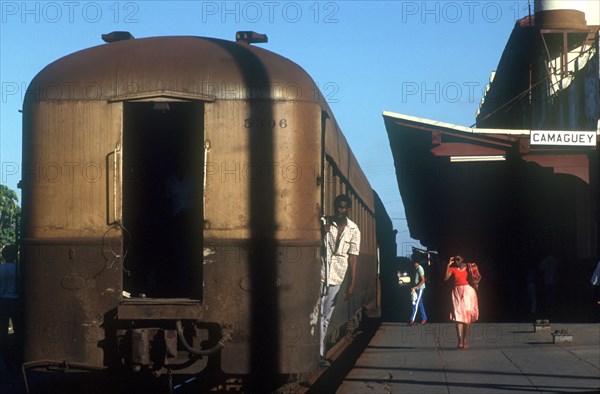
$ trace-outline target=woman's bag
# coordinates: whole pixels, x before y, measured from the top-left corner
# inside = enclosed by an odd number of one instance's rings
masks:
[[[477,266],[475,263],[469,262],[471,263],[467,263],[467,270],[468,274],[467,279],[468,283],[476,290],[478,290],[478,285],[481,279],[481,277]]]

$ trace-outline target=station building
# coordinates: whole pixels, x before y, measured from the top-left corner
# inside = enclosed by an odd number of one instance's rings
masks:
[[[431,274],[440,277],[449,256],[459,254],[478,263],[483,276],[480,293],[483,320],[510,320],[537,317],[578,321],[597,320],[596,290],[589,281],[600,254],[600,211],[598,142],[600,138],[600,68],[599,47],[600,3],[584,1],[536,1],[534,13],[517,21],[490,81],[476,117],[475,127],[467,127],[390,112],[383,114],[395,163],[397,179],[405,210],[411,237],[440,256],[440,267]],[[553,278],[546,281],[540,263],[546,256],[553,256],[558,263]]]

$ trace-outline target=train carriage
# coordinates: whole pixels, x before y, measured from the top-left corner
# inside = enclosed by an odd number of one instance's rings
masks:
[[[26,319],[25,361],[27,368],[51,363],[95,369],[127,367],[136,370],[198,372],[211,362],[230,374],[302,373],[318,368],[318,314],[320,270],[320,215],[331,212],[334,195],[346,192],[354,201],[351,216],[363,233],[356,294],[336,307],[330,328],[330,347],[358,321],[364,308],[377,308],[378,243],[376,237],[376,215],[387,215],[380,204],[376,213],[374,193],[340,130],[331,111],[310,76],[291,60],[247,43],[254,34],[240,33],[237,42],[208,38],[181,36],[134,39],[128,35],[69,55],[48,65],[30,82],[23,108],[23,225],[21,245]]]

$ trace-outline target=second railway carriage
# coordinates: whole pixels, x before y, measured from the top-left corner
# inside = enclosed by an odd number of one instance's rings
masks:
[[[249,44],[250,33],[240,33],[238,42],[189,36],[119,39],[65,56],[44,68],[31,82],[23,109],[23,225],[21,246],[26,317],[25,367],[53,364],[92,369],[126,367],[135,370],[198,372],[211,362],[230,374],[301,373],[318,367],[318,315],[320,268],[320,215],[331,212],[334,196],[345,192],[354,200],[351,216],[363,232],[355,297],[340,301],[330,325],[330,346],[340,339],[365,308],[376,307],[378,265],[375,215],[386,215],[380,203],[376,212],[374,194],[326,103],[309,74],[285,57]]]

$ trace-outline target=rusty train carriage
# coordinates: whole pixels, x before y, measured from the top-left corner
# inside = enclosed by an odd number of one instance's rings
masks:
[[[68,55],[47,66],[32,81],[23,107],[23,219],[22,260],[25,272],[26,332],[25,361],[31,365],[63,361],[91,368],[124,367],[156,370],[166,367],[196,373],[208,363],[202,355],[219,354],[220,366],[227,373],[259,373],[263,370],[294,373],[314,370],[318,363],[319,215],[332,212],[332,200],[339,193],[348,193],[355,202],[351,215],[364,232],[357,294],[349,301],[341,301],[332,319],[330,344],[336,342],[360,316],[360,311],[376,302],[377,248],[373,192],[321,94],[315,99],[315,84],[302,68],[277,54],[244,43],[196,37],[161,37],[116,41]]]

